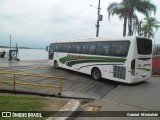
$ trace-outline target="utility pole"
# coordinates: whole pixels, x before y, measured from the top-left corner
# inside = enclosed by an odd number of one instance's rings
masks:
[[[96,37],[100,36],[99,35],[99,30],[100,24],[99,26],[99,21],[102,21],[103,17],[100,13],[100,8],[101,10],[100,5],[100,0],[99,0],[98,5],[98,9],[97,7],[98,11],[97,13],[98,17],[97,15],[97,20],[96,29],[97,27],[96,32]]]

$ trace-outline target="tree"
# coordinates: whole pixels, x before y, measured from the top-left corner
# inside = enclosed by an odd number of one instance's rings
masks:
[[[110,17],[112,14],[112,16],[116,14],[116,16],[117,14],[120,19],[124,19],[123,30],[123,36],[126,36],[126,32],[127,22],[127,16],[128,12],[125,5],[123,1],[119,3],[117,3],[115,2],[110,4],[107,9],[108,13],[108,17],[110,21]]]
[[[143,34],[144,38],[145,37],[151,38],[152,36],[152,39],[155,33],[153,32],[155,32],[154,29],[157,31],[160,26],[160,22],[157,21],[156,18],[150,17],[148,18],[143,19],[146,21],[144,22],[143,22],[141,30]]]
[[[153,54],[155,56],[160,56],[160,44],[158,45],[154,45]]]
[[[122,0],[122,1],[118,3],[116,2],[110,4],[107,9],[108,13],[108,17],[110,21],[110,16],[113,15],[111,16],[115,15],[119,15],[117,16],[121,19],[124,19],[123,30],[123,36],[126,36],[127,24],[127,20],[128,22],[128,34],[129,36],[133,35],[133,19],[137,17],[134,17],[138,15],[136,15],[136,11],[141,13],[145,15],[147,18],[153,11],[155,14],[156,10],[156,6],[151,3],[150,0]]]

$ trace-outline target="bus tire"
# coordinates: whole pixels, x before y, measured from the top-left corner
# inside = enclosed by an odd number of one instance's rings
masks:
[[[97,68],[93,68],[91,74],[92,78],[95,80],[100,80],[101,78],[101,71]]]
[[[54,61],[54,68],[58,69],[59,67],[58,62],[56,61]]]

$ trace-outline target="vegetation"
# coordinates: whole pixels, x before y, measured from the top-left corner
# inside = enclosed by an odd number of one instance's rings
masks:
[[[137,12],[141,13],[147,17],[148,18],[151,14],[152,13],[156,13],[156,6],[149,1],[151,0],[122,0],[122,1],[118,3],[116,2],[110,4],[107,9],[109,15],[108,16],[110,20],[110,16],[117,15],[119,18],[124,20],[123,29],[123,36],[126,36],[127,26],[128,26],[128,35],[131,36],[134,34],[134,31],[138,33],[138,35],[143,35],[139,33],[142,31],[141,30],[141,20],[140,23],[137,16]],[[143,33],[147,34],[149,33],[144,32],[144,26],[143,28]],[[128,22],[128,25],[127,24]]]
[[[41,108],[43,105],[41,100],[37,100],[37,98],[36,97],[26,96],[11,95],[7,94],[0,94],[0,105],[1,103],[0,111],[22,111],[23,109],[23,112],[25,107],[25,111],[33,111],[42,110],[42,108]]]
[[[134,34],[140,36],[148,37],[149,38],[153,38],[156,32],[160,26],[160,22],[157,21],[156,18],[152,17],[151,16],[152,13],[156,14],[156,6],[149,1],[151,0],[121,0],[121,2],[117,3],[118,2],[114,2],[109,5],[107,9],[108,13],[108,17],[110,21],[110,17],[116,15],[121,19],[123,19],[124,23],[123,24],[123,36],[126,36],[127,30],[128,27],[128,36],[132,36]],[[153,55],[156,56],[160,56],[160,45],[154,45],[153,48]],[[143,18],[145,19],[139,21],[138,16],[137,18],[137,13],[142,13],[147,18]]]
[[[2,94],[1,92],[0,97],[0,111],[23,111],[21,112],[30,111],[36,111],[34,112],[43,111],[56,111],[58,110],[65,105],[67,101],[55,99],[41,97],[25,95],[20,95],[16,94],[18,95],[12,94]],[[36,120],[34,119],[40,120],[44,120],[47,118],[43,117],[41,118],[23,118],[26,120]],[[14,118],[11,119],[17,120],[21,119],[16,117]],[[9,120],[12,118],[2,118],[5,119]]]
[[[0,106],[0,111],[38,111],[42,110],[44,105],[43,106],[42,100],[38,100],[36,97],[26,96],[11,95],[9,94],[0,94],[0,104],[1,108]],[[18,120],[21,118],[15,118],[17,117],[11,119]],[[12,118],[2,118],[5,120],[5,119],[8,120]],[[24,118],[27,120],[31,120],[31,119],[31,118]],[[37,120],[42,120],[45,118],[39,119],[41,118],[37,118]],[[33,119],[33,117],[32,120],[33,120],[36,118]]]
[[[141,29],[142,34],[141,32],[141,34],[145,37],[151,38],[152,37],[153,38],[155,33],[154,29],[157,31],[160,26],[158,20],[157,22],[156,18],[150,17],[148,18],[143,19],[145,20],[145,21]]]
[[[153,49],[153,55],[156,56],[160,56],[160,45],[155,45]]]

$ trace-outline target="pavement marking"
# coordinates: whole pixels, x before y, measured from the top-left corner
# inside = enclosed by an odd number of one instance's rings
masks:
[[[120,103],[110,101],[106,100],[100,100],[102,101],[114,104],[126,107],[132,108],[143,111],[151,111],[153,110],[143,109],[145,108],[140,108],[128,105]]]

